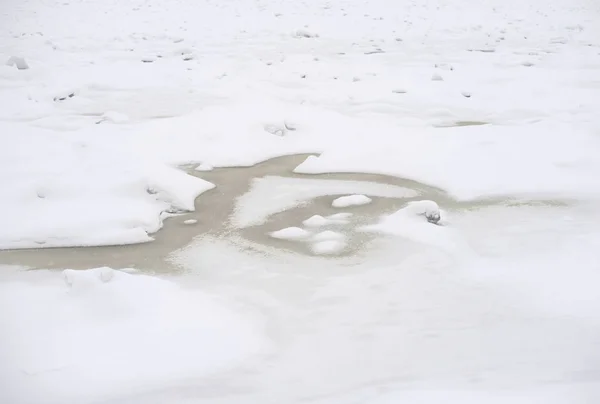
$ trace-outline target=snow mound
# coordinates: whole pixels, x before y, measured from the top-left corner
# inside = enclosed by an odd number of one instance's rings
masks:
[[[360,194],[356,194],[342,197],[336,199],[332,202],[332,206],[337,208],[341,208],[353,206],[359,206],[369,204],[373,200],[365,195]]]
[[[417,215],[424,216],[429,222],[434,224],[439,222],[441,217],[440,209],[436,202],[429,200],[422,200],[420,201],[415,201],[408,203],[405,209]]]
[[[333,255],[338,254],[343,251],[346,246],[346,242],[339,240],[326,240],[320,241],[315,243],[311,245],[311,250],[314,254],[321,255]]]
[[[329,220],[320,215],[314,215],[309,218],[305,220],[302,222],[304,226],[309,227],[319,227],[324,226],[332,222]]]
[[[327,231],[320,232],[314,235],[312,238],[313,241],[320,241],[335,240],[342,241],[345,239],[345,235],[341,233],[327,230]]]
[[[361,227],[361,230],[382,233],[401,237],[415,242],[434,246],[450,252],[469,252],[469,247],[464,243],[461,235],[452,228],[435,225],[440,220],[441,214],[436,202],[426,200],[421,201],[410,202],[403,208],[392,214],[382,217],[378,224]]]
[[[301,240],[306,238],[310,236],[310,233],[307,231],[298,227],[289,227],[277,231],[271,232],[269,235],[274,238],[278,239],[291,240]]]
[[[199,221],[195,219],[187,219],[189,220],[185,220],[183,223],[187,225],[195,224]]]

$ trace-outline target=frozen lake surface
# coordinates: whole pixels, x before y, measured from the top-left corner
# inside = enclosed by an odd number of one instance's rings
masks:
[[[7,0],[0,9],[0,352],[0,402],[13,404],[284,403],[288,404],[495,403],[594,404],[600,402],[600,181],[600,80],[600,4],[587,0],[469,1],[465,0],[284,2],[271,0],[195,1]]]

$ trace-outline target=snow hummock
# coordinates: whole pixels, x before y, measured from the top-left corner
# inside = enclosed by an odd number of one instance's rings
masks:
[[[294,207],[303,205],[320,196],[345,194],[343,193],[363,192],[374,196],[385,197],[405,198],[417,196],[417,192],[411,189],[397,186],[365,181],[356,181],[294,178],[273,176],[266,176],[252,180],[250,191],[237,199],[234,213],[231,219],[234,224],[239,227],[246,227],[264,223],[270,215],[281,212]]]
[[[183,222],[183,223],[187,225],[195,224],[199,221],[196,219],[188,219]]]
[[[336,199],[332,202],[332,206],[338,208],[343,208],[353,206],[359,206],[369,204],[373,200],[365,195],[358,194],[353,195],[345,196]]]
[[[302,222],[304,226],[309,227],[319,227],[327,225],[327,224],[331,223],[331,220],[327,219],[320,215],[314,215],[309,218],[305,220]]]
[[[311,250],[314,254],[319,255],[332,255],[339,254],[346,247],[346,243],[342,240],[330,239],[332,240],[327,240],[316,242],[311,245]]]
[[[310,232],[307,231],[298,227],[288,227],[286,228],[272,232],[269,235],[274,238],[288,240],[300,240],[305,239],[310,236]]]
[[[434,224],[439,222],[441,217],[440,209],[437,203],[433,201],[429,200],[422,200],[420,201],[413,201],[408,203],[405,208],[408,211],[412,212],[416,215],[420,215],[425,217],[429,222]]]

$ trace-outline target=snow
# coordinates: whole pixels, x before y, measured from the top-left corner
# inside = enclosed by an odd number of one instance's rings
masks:
[[[408,188],[365,181],[334,180],[281,177],[268,175],[253,180],[249,191],[237,199],[234,215],[231,219],[234,224],[239,227],[247,227],[264,223],[273,214],[298,206],[304,205],[317,197],[354,192],[364,192],[374,196],[404,198],[417,196],[418,192]]]
[[[14,66],[19,70],[25,70],[30,68],[24,58],[20,57],[13,56],[8,59],[7,64],[9,66]]]
[[[184,224],[188,225],[195,224],[198,222],[196,219],[189,219],[184,221]]]
[[[299,240],[307,238],[310,234],[309,232],[303,229],[296,227],[289,227],[277,231],[271,232],[270,236],[274,238],[288,240]]]
[[[325,240],[316,242],[311,245],[311,249],[314,254],[321,255],[332,255],[339,254],[346,247],[346,243],[341,240],[330,239],[332,240]]]
[[[321,227],[331,223],[331,220],[329,220],[320,215],[314,215],[309,218],[305,220],[302,222],[304,226],[309,227]]]
[[[215,186],[177,167],[221,168],[251,166],[279,156],[311,155],[295,167],[270,161],[253,168],[258,174],[235,204],[223,235],[204,234],[171,256],[185,271],[155,277],[103,267],[85,272],[15,271],[0,267],[0,402],[19,404],[82,403],[288,403],[491,402],[583,404],[600,402],[599,314],[600,220],[600,114],[598,3],[584,0],[487,0],[277,2],[270,0],[195,1],[27,0],[12,3],[0,21],[0,249],[152,243],[165,218],[195,209],[195,198]],[[309,224],[344,225],[344,236],[365,242],[352,252],[340,238],[313,243],[312,232],[283,229],[302,238],[314,255],[280,250],[269,236],[250,242],[238,227],[263,226],[274,214],[300,207],[323,208]],[[394,199],[396,212],[383,211],[377,223],[355,230],[348,214],[331,216],[330,198],[353,193]],[[199,174],[224,187],[230,186],[221,169]],[[0,252],[3,258],[59,250]],[[197,218],[210,218],[215,212],[205,207]],[[381,204],[374,203],[367,208],[377,214]],[[110,249],[93,249],[100,256]]]
[[[196,167],[195,170],[196,171],[204,172],[207,171],[211,171],[215,168],[213,166],[207,163],[202,163]]]
[[[338,208],[343,208],[353,206],[359,206],[369,204],[373,200],[365,195],[355,194],[356,195],[351,195],[337,198],[332,202],[332,206]]]
[[[384,216],[380,219],[379,223],[362,227],[362,230],[387,234],[401,237],[416,242],[434,246],[445,251],[456,254],[467,255],[471,255],[471,250],[467,243],[456,230],[448,226],[439,226],[435,225],[440,219],[441,214],[437,205],[434,201],[416,201],[408,203],[405,207],[392,214]]]
[[[108,268],[98,268],[91,271],[64,271],[68,286],[60,281],[60,273],[29,275],[19,280],[0,283],[0,321],[2,325],[0,374],[5,385],[0,396],[3,402],[82,402],[90,397],[107,398],[115,394],[130,394],[139,391],[150,383],[155,386],[168,386],[182,377],[203,377],[219,369],[230,368],[247,356],[261,352],[266,346],[262,332],[250,318],[241,316],[214,297],[193,289],[183,289],[172,282],[144,275],[133,275]]]

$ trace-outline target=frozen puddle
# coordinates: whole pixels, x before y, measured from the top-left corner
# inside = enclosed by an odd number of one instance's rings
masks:
[[[450,208],[460,208],[474,204],[458,204],[440,190],[409,180],[374,174],[325,174],[309,175],[294,173],[294,168],[304,161],[308,155],[295,155],[271,159],[251,167],[235,168],[218,168],[205,171],[197,170],[198,164],[183,168],[189,173],[215,184],[216,188],[203,193],[195,202],[195,211],[166,219],[162,229],[153,235],[154,242],[130,245],[14,250],[0,251],[0,262],[7,265],[16,265],[34,268],[61,269],[66,268],[81,269],[107,266],[119,268],[127,267],[160,272],[177,270],[178,266],[169,260],[172,253],[188,245],[197,237],[210,236],[229,237],[240,236],[254,243],[289,250],[308,255],[321,254],[327,250],[329,255],[352,254],[376,236],[371,232],[355,231],[362,226],[376,223],[381,215],[396,211],[412,200],[430,199]],[[345,235],[344,247],[340,247],[340,240],[335,240],[336,249],[332,240],[318,241],[325,243],[315,248],[315,243],[298,241],[315,235],[318,231],[328,230],[339,231]],[[274,233],[290,227],[301,229],[293,234]],[[339,212],[346,209],[352,212]]]

